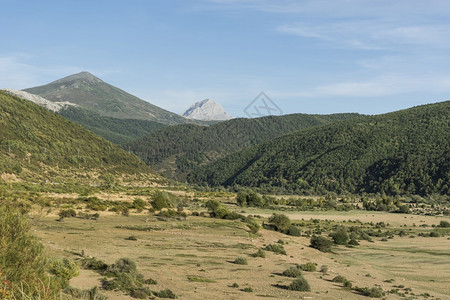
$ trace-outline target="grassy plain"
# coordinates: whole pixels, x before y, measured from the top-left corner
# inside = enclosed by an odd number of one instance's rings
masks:
[[[426,233],[437,229],[431,226],[450,218],[444,217],[370,212],[357,210],[346,212],[328,211],[284,212],[302,231],[302,236],[296,237],[269,230],[261,230],[257,235],[251,234],[244,222],[189,215],[191,211],[206,212],[200,200],[185,208],[188,215],[187,220],[171,218],[164,220],[146,210],[139,213],[132,209],[129,216],[109,211],[99,212],[100,216],[97,220],[69,218],[57,222],[57,212],[64,207],[73,207],[78,213],[87,211],[82,204],[61,204],[44,211],[33,211],[33,231],[41,239],[51,255],[79,260],[81,253],[89,257],[94,257],[110,264],[123,257],[128,257],[136,261],[140,273],[157,281],[156,285],[147,286],[152,290],[170,289],[181,299],[201,299],[214,297],[214,299],[366,299],[368,298],[331,280],[336,276],[341,275],[347,278],[354,287],[369,287],[380,286],[386,293],[385,299],[450,299],[450,234],[449,230],[439,229],[441,237],[421,237],[418,233]],[[310,234],[318,228],[330,228],[337,225],[371,227],[370,222],[389,224],[379,230],[392,232],[393,238],[372,237],[373,242],[361,241],[361,245],[353,247],[335,246],[331,253],[323,253],[310,247]],[[317,272],[303,272],[311,287],[311,292],[299,292],[286,289],[293,279],[280,275],[288,267],[309,262],[317,263]],[[71,286],[82,289],[86,289],[101,285],[102,276],[90,270],[82,270],[79,276],[71,280]],[[257,215],[256,219],[261,225],[274,211],[267,209],[243,208],[227,203],[228,208],[239,213]],[[258,250],[283,240],[287,255],[282,255],[267,251],[265,258],[250,256]],[[95,196],[108,201],[131,202],[136,198],[149,199],[124,193],[102,193]],[[122,292],[100,291],[111,299],[125,299],[132,298]],[[77,194],[47,195],[56,203],[62,199],[77,198]],[[232,262],[239,257],[247,258],[248,264],[243,266]],[[324,264],[329,270],[325,273],[319,271]],[[404,231],[407,235],[400,236],[394,233]],[[232,287],[235,282],[239,287]]]

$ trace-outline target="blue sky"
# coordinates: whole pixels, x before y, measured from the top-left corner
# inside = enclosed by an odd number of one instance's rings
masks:
[[[154,104],[180,114],[193,103],[208,98],[218,101],[234,116],[244,116],[244,109],[262,90],[286,113],[316,113],[355,112],[374,114],[450,99],[450,1],[446,0],[272,0],[131,0],[127,1],[43,0],[0,0],[0,46],[0,88],[6,87],[20,89],[43,84],[80,71],[89,71],[103,80]]]

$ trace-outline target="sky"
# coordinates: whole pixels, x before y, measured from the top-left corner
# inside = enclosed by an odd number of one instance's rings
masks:
[[[191,0],[54,0],[0,0],[0,88],[22,89],[45,84],[60,78],[86,70],[107,82],[158,106],[180,114],[195,102],[209,98],[221,103],[228,112],[237,117],[246,115],[245,110],[260,93],[264,92],[278,109],[277,113],[312,113],[323,114],[343,112],[357,112],[367,114],[378,114],[450,99],[450,0]]]

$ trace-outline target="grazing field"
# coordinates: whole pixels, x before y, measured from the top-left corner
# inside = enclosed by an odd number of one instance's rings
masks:
[[[81,264],[90,256],[109,265],[114,264],[119,258],[128,258],[136,262],[137,270],[146,279],[153,279],[156,283],[142,285],[153,291],[161,291],[169,289],[180,299],[261,299],[265,298],[282,299],[368,299],[354,287],[381,287],[387,299],[450,299],[450,232],[448,228],[439,228],[439,222],[450,218],[445,217],[360,211],[283,212],[301,232],[301,236],[293,236],[267,229],[252,233],[247,223],[237,220],[228,220],[209,217],[203,200],[197,200],[184,208],[185,215],[176,217],[155,214],[147,209],[139,210],[131,209],[125,213],[99,210],[97,218],[68,217],[58,221],[58,212],[69,205],[33,214],[33,231],[43,242],[51,256],[71,258]],[[310,247],[311,235],[320,234],[325,237],[338,226],[356,226],[372,234],[367,240],[360,240],[357,246],[333,246],[331,252],[325,253]],[[106,275],[87,268],[81,268],[80,275],[70,280],[70,286],[81,289],[89,289],[95,286],[101,287]],[[253,215],[257,223],[267,225],[268,219],[275,210],[255,208],[241,208],[227,202],[226,209],[245,215]],[[310,287],[310,292],[290,290],[290,286],[295,278],[284,276],[284,271],[291,267],[300,268]],[[116,202],[132,202],[136,197],[120,193],[96,195],[103,199]],[[110,299],[122,299],[131,298],[128,292],[103,290],[99,291]],[[78,216],[83,213],[94,213],[81,204],[71,204]],[[268,245],[279,245],[285,249],[286,255],[265,250]],[[333,282],[338,274],[346,278],[343,282]],[[432,231],[439,232],[437,237],[426,236]],[[76,195],[66,194],[62,198],[66,200]],[[55,195],[51,195],[54,201],[60,201]]]

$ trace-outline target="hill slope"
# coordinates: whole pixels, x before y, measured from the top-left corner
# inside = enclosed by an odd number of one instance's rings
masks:
[[[357,114],[314,115],[296,114],[283,116],[272,116],[255,119],[235,119],[215,124],[207,127],[189,124],[166,127],[130,143],[124,145],[124,149],[129,149],[144,160],[148,164],[166,176],[175,179],[184,180],[186,175],[198,167],[234,152],[250,146],[255,145],[284,134],[304,128],[352,118],[361,117]]]
[[[72,121],[81,125],[87,129],[108,140],[116,144],[123,144],[158,130],[165,127],[166,125],[153,121],[133,119],[120,119],[111,117],[103,116],[97,113],[77,107],[66,107],[58,112],[59,114]]]
[[[139,159],[70,121],[35,104],[0,90],[0,173],[14,174],[23,179],[31,179],[35,182],[41,180],[54,181],[55,177],[66,175],[74,177],[76,173],[83,173],[87,176],[93,172],[97,174],[118,173],[125,173],[132,174],[140,172],[150,174],[150,169]]]
[[[450,101],[427,105],[382,115],[362,118],[299,131],[270,141],[261,145],[243,150],[197,170],[188,178],[191,182],[216,186],[221,185],[238,185],[260,187],[270,190],[323,193],[327,191],[359,193],[363,192],[380,193],[384,192],[391,195],[408,193],[425,195],[434,193],[449,194],[450,170],[450,130],[449,125]]]
[[[37,95],[54,102],[68,101],[98,113],[105,116],[127,119],[135,119],[150,120],[166,124],[177,124],[189,122],[186,119],[174,113],[165,110],[129,94],[122,90],[104,82],[102,80],[87,72],[81,72],[50,83],[46,85],[25,89],[24,91]]]

